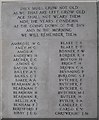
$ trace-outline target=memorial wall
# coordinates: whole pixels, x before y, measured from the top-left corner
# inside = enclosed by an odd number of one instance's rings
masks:
[[[97,116],[97,9],[96,2],[21,2],[15,1],[17,2],[2,2],[2,9],[1,13],[2,17],[2,118],[91,118],[94,120]]]

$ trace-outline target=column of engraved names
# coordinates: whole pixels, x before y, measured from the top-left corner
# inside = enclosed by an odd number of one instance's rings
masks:
[[[13,100],[13,111],[14,115],[37,115],[38,105],[38,97],[37,92],[38,94],[38,88],[39,84],[36,78],[38,76],[36,75],[38,67],[37,66],[37,62],[38,54],[36,53],[36,49],[39,47],[40,43],[38,42],[12,42],[11,45],[14,49],[13,61],[14,65],[13,67],[14,77],[14,81],[10,84],[12,84]]]
[[[58,112],[55,112],[56,115],[70,115],[68,116],[77,115],[83,115],[84,111],[83,98],[85,92],[83,88],[83,81],[85,76],[83,62],[85,52],[82,41],[70,41],[66,42],[60,42],[59,56],[60,58],[60,67],[58,76],[59,84],[58,97],[59,95],[59,108]],[[86,112],[86,116],[88,113],[89,112]]]

